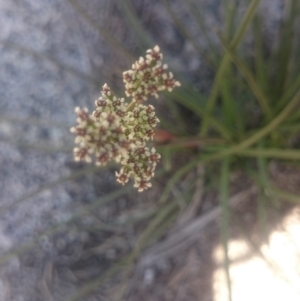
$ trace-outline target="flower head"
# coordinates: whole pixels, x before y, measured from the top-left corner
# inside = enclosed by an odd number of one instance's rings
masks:
[[[108,92],[107,91],[108,86],[104,84],[102,92],[102,97],[95,101],[96,107],[92,114],[89,114],[87,109],[75,108],[78,125],[71,128],[71,132],[75,133],[76,137],[74,142],[78,144],[78,147],[74,149],[74,156],[76,161],[82,161],[92,162],[91,154],[94,154],[96,165],[104,165],[109,161],[114,160],[119,161],[122,154],[126,153],[130,144],[124,132],[122,117],[126,114],[126,108],[124,104],[124,99],[118,99],[111,93],[107,96]]]
[[[123,80],[125,84],[125,92],[128,97],[132,97],[134,101],[138,103],[142,103],[148,99],[149,95],[153,95],[156,98],[158,98],[158,92],[163,90],[167,90],[171,92],[175,86],[180,86],[180,83],[174,79],[172,72],[166,73],[167,65],[162,63],[163,54],[162,55],[158,46],[156,46],[152,49],[147,50],[146,55],[146,59],[142,57],[132,65],[132,69],[124,72],[123,75]]]
[[[148,147],[143,146],[128,150],[128,156],[121,161],[122,167],[119,173],[116,173],[117,181],[124,185],[129,180],[129,176],[133,178],[135,182],[134,187],[138,187],[138,191],[142,191],[152,186],[151,185],[150,180],[154,175],[155,168],[160,159],[160,156],[153,147],[150,151]]]
[[[81,109],[78,107],[74,108],[77,115],[77,126],[71,128],[70,131],[76,135],[75,142],[78,146],[74,148],[74,157],[76,161],[82,161],[91,162],[93,159],[97,165],[103,165],[112,160],[119,162],[122,166],[120,171],[116,173],[116,178],[119,183],[124,184],[128,182],[131,177],[135,181],[134,185],[140,192],[152,186],[150,181],[154,174],[155,168],[161,157],[154,148],[150,149],[147,145],[154,135],[154,129],[159,121],[155,114],[155,108],[151,105],[145,105],[141,104],[151,95],[158,97],[158,91],[165,90],[172,91],[173,88],[181,84],[174,79],[172,72],[166,73],[167,65],[162,65],[161,61],[163,57],[157,45],[152,50],[148,50],[145,58],[141,58],[132,65],[132,69],[123,73],[126,95],[132,97],[132,101],[130,105],[126,104],[123,98],[117,98],[107,84],[103,86],[100,98],[95,101],[95,109],[90,115],[86,108]]]

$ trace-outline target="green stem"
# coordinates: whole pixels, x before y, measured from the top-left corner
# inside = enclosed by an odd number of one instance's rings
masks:
[[[132,100],[128,105],[126,109],[126,112],[132,111],[134,109],[136,102],[137,101]]]
[[[294,204],[300,204],[300,196],[292,193],[275,188],[273,188],[272,191],[276,196],[282,199],[284,199]]]
[[[222,157],[243,151],[250,146],[254,144],[259,141],[259,140],[273,131],[284,121],[295,108],[297,106],[300,99],[300,88],[297,93],[286,107],[282,110],[280,114],[276,117],[268,124],[260,130],[251,136],[240,143],[231,147],[214,154],[208,155],[209,158],[217,159]],[[211,140],[203,139],[199,139],[198,141],[194,140],[186,140],[183,144],[183,148],[187,145],[200,145],[206,142],[206,144]],[[217,144],[223,140],[214,140],[213,138],[212,142]],[[262,151],[264,150],[259,150]]]
[[[172,188],[181,177],[194,167],[201,162],[205,163],[206,162],[223,158],[227,156],[240,153],[250,146],[258,142],[259,140],[273,131],[282,123],[295,108],[299,101],[300,97],[300,88],[297,93],[287,106],[283,109],[281,113],[276,117],[267,125],[259,131],[254,134],[239,144],[231,147],[227,149],[219,151],[219,152],[207,155],[201,155],[193,160],[177,171],[169,181],[160,199],[160,202],[165,202]]]
[[[256,97],[262,110],[267,117],[267,120],[270,120],[272,116],[272,112],[270,107],[269,105],[269,101],[259,86],[254,77],[249,69],[242,60],[240,60],[234,52],[226,43],[222,37],[220,37],[221,40],[224,48],[226,52],[229,56],[232,61],[238,68],[248,83],[253,93]]]
[[[276,117],[268,124],[263,128],[239,144],[215,154],[215,158],[219,158],[239,152],[258,142],[260,139],[269,134],[276,129],[279,125],[279,124],[283,122],[295,108],[298,105],[300,97],[300,88],[297,93],[286,107],[282,110],[280,114]]]
[[[291,160],[300,160],[300,151],[298,150],[284,149],[272,149],[274,148],[268,149],[250,149],[239,151],[236,154],[240,156],[251,157],[272,158],[282,159]]]
[[[209,121],[207,116],[210,116],[214,108],[219,91],[219,88],[230,62],[230,58],[228,53],[225,54],[221,62],[220,66],[213,84],[212,90],[206,106],[206,116],[204,116],[203,123],[201,131],[201,136],[206,137],[209,126]],[[260,0],[252,0],[247,9],[243,17],[241,24],[238,29],[231,42],[230,43],[230,48],[234,50],[240,42],[245,32],[255,13]]]
[[[171,149],[184,148],[182,149],[197,147],[202,147],[216,145],[224,145],[226,144],[225,140],[221,139],[217,139],[211,138],[212,139],[191,138],[183,139],[185,138],[181,139],[175,139],[171,142],[167,144],[162,145],[158,145],[156,146],[159,150],[159,148],[164,149]]]
[[[231,281],[230,276],[230,263],[228,245],[230,235],[229,232],[229,226],[230,214],[228,201],[229,197],[229,173],[230,159],[231,158],[227,157],[223,160],[221,173],[220,190],[221,213],[222,211],[221,218],[221,235],[224,252],[225,256],[224,257],[224,267],[226,275],[226,279],[228,291],[228,300],[232,301]]]
[[[257,164],[259,169],[259,179],[262,184],[262,186],[260,190],[260,195],[259,195],[257,207],[258,207],[258,213],[260,228],[261,233],[262,231],[263,238],[267,243],[268,239],[268,229],[266,217],[267,217],[267,197],[265,193],[265,189],[268,188],[271,192],[271,187],[269,177],[267,161],[266,159],[260,156],[259,156],[257,160]],[[259,146],[259,150],[262,150],[264,146],[262,141]]]

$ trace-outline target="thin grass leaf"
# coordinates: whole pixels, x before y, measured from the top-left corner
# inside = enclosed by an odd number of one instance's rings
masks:
[[[204,58],[211,68],[215,69],[216,66],[215,63],[211,57],[207,56],[206,52],[196,43],[196,39],[191,36],[188,31],[182,23],[175,14],[171,7],[168,0],[161,0],[168,12],[177,28],[185,39],[186,40],[190,41],[193,46],[198,52],[200,56]]]
[[[101,168],[96,166],[89,166],[77,172],[73,172],[70,176],[62,177],[61,177],[54,181],[45,184],[40,186],[40,187],[33,191],[25,194],[19,198],[15,200],[10,204],[6,206],[3,206],[0,210],[0,215],[4,214],[15,206],[22,203],[27,200],[31,198],[36,196],[42,192],[46,190],[52,189],[67,182],[81,177],[87,174],[93,173],[97,172],[101,170]]]
[[[268,83],[267,66],[266,59],[264,53],[265,49],[264,48],[264,44],[263,42],[264,40],[262,28],[262,18],[260,15],[256,15],[253,21],[254,41],[254,49],[255,53],[254,57],[255,63],[255,76],[258,84],[265,95],[268,95]]]
[[[244,140],[240,143],[236,145],[222,151],[216,154],[211,156],[211,157],[220,158],[225,157],[227,156],[244,150],[250,146],[258,142],[264,137],[269,134],[276,129],[283,122],[288,118],[295,108],[299,103],[300,99],[300,89],[294,97],[282,111],[270,122],[264,127],[259,130],[248,138]]]
[[[44,127],[46,126],[51,127],[55,127],[63,129],[61,130],[65,130],[69,131],[70,126],[62,123],[55,122],[50,120],[46,120],[41,118],[29,117],[25,119],[20,119],[20,118],[8,115],[1,115],[0,113],[0,122],[6,122],[14,124],[18,123],[35,126],[40,127],[40,126]]]
[[[8,138],[10,139],[4,138],[0,138],[0,143],[8,143],[22,149],[29,149],[33,150],[38,151],[44,154],[67,153],[71,153],[73,149],[73,146],[69,145],[63,145],[54,147],[53,144],[41,142],[33,142],[35,143],[25,141],[21,138],[24,138],[20,135],[21,136],[14,136],[14,138]]]
[[[271,122],[251,136],[240,143],[212,154],[200,156],[199,159],[196,158],[195,161],[192,161],[183,168],[182,172],[183,174],[194,166],[198,160],[198,163],[203,162],[207,162],[224,158],[227,156],[235,154],[247,154],[247,148],[254,144],[258,143],[261,139],[269,134],[277,128],[291,113],[298,104],[300,100],[300,89],[298,92],[288,105],[284,109],[281,113],[276,116]],[[177,176],[175,173],[174,177],[174,181],[176,182]],[[172,184],[170,181],[170,185],[175,184],[172,179]],[[166,191],[170,188],[167,184]],[[181,174],[178,174],[180,179]],[[261,152],[264,150],[260,150]]]
[[[230,210],[228,202],[229,198],[229,173],[230,159],[231,158],[227,157],[223,159],[221,172],[220,185],[220,191],[221,213],[221,235],[224,252],[225,257],[224,260],[224,267],[226,276],[226,280],[228,292],[228,301],[232,301],[232,294],[230,272],[230,259],[228,253],[228,242],[230,237],[229,230]]]
[[[232,41],[230,43],[230,49],[231,47],[234,51],[237,46],[238,46],[246,32],[246,31],[254,16],[256,12],[258,6],[260,2],[260,0],[251,0],[244,14],[238,29],[237,30],[234,36]]]
[[[62,222],[51,227],[39,234],[38,236],[26,243],[13,249],[7,254],[0,257],[0,266],[4,264],[12,258],[17,255],[23,254],[33,248],[39,241],[42,236],[48,236],[52,235],[56,233],[65,227],[65,225],[75,221],[91,211],[103,205],[128,192],[133,189],[131,186],[127,186],[121,188],[118,190],[98,199],[94,203],[84,206],[67,221]]]
[[[79,4],[77,0],[67,0],[74,9],[95,29],[99,32],[100,36],[102,36],[109,45],[116,51],[117,51],[123,56],[132,61],[136,59],[135,58],[132,53],[125,49],[123,44],[113,37],[113,34],[112,34],[107,31],[101,26],[100,27],[99,23],[90,16],[88,14],[81,4]]]
[[[236,154],[240,156],[251,157],[272,158],[290,160],[300,160],[300,152],[299,150],[287,149],[278,149],[270,148],[262,149],[258,148],[256,149],[249,149],[237,151]]]
[[[296,91],[300,89],[300,75],[299,75],[297,76],[296,76],[294,81],[286,88],[286,90],[282,96],[278,101],[278,102],[275,107],[276,112],[280,112],[282,109],[294,95],[295,95]]]
[[[136,32],[139,42],[138,46],[142,48],[147,48],[145,49],[151,48],[156,44],[150,35],[145,29],[144,27],[133,8],[132,3],[129,2],[131,1],[125,0],[122,1],[114,0],[114,3],[119,6],[127,21],[130,25],[132,30]]]
[[[144,242],[144,248],[148,246],[152,243],[156,241],[164,235],[169,227],[177,220],[178,216],[180,211],[178,205],[174,208],[174,210],[170,212],[170,214],[166,216],[162,223],[157,226],[147,238]]]
[[[256,81],[250,70],[242,60],[238,58],[238,57],[229,47],[225,42],[224,39],[221,38],[222,43],[225,50],[228,54],[230,58],[240,71],[245,78],[251,89],[253,93],[256,97],[261,108],[263,112],[267,118],[267,120],[270,120],[272,116],[272,111],[270,107],[268,98],[264,95],[264,93]]]
[[[200,107],[198,101],[197,103],[197,98],[190,97],[186,94],[180,91],[176,93],[172,94],[172,98],[179,103],[183,105],[191,110],[196,114],[202,117],[207,119],[213,127],[224,139],[231,140],[231,133],[229,129],[227,129],[225,125],[218,120],[212,116],[208,116],[204,109]]]
[[[215,107],[216,101],[219,94],[219,89],[222,82],[224,76],[230,64],[230,58],[228,53],[225,54],[221,62],[219,67],[212,87],[210,96],[207,103],[205,113],[206,111],[203,121],[201,132],[201,137],[206,137],[210,123],[209,118]],[[257,7],[260,1],[258,0],[252,0],[249,5],[235,34],[232,40],[229,44],[230,48],[234,51],[237,47],[241,41],[246,31],[256,12]]]
[[[151,219],[150,223],[142,233],[134,249],[131,254],[132,258],[136,260],[141,252],[143,250],[147,247],[153,242],[160,238],[177,218],[180,211],[180,207],[178,206],[178,202],[173,201],[173,202],[163,207],[156,211],[156,216]],[[131,278],[128,272],[126,278]],[[123,287],[126,287],[125,279]],[[133,264],[133,259],[132,262]]]
[[[285,108],[268,124],[249,137],[238,144],[214,153],[207,155],[203,155],[196,158],[177,171],[169,181],[161,197],[160,201],[162,202],[166,201],[171,189],[182,176],[201,162],[208,162],[214,160],[218,160],[234,154],[247,154],[247,148],[254,144],[258,143],[261,139],[269,134],[273,131],[288,117],[298,104],[300,100],[300,89],[295,96]],[[275,154],[279,155],[278,152],[273,151]],[[293,154],[293,156],[298,156],[298,154]],[[265,152],[266,156],[269,154]],[[264,152],[261,149],[260,152]]]
[[[120,273],[124,267],[128,266],[132,263],[133,259],[133,258],[130,254],[125,256],[115,264],[107,271],[101,276],[100,277],[96,277],[94,280],[87,283],[74,294],[69,297],[68,297],[63,301],[74,301],[83,300],[91,294],[102,284],[105,283],[103,282],[117,273]]]
[[[292,79],[300,73],[300,60],[299,55],[300,43],[299,38],[300,30],[299,26],[300,18],[299,14],[300,10],[299,1],[297,1],[296,9],[293,13],[297,14],[296,18],[294,22],[294,26],[292,27],[294,40],[293,43],[293,47],[292,52],[290,58],[290,62],[288,70],[288,78],[287,83],[290,83]]]
[[[240,143],[231,147],[209,155],[200,156],[193,160],[177,171],[169,181],[160,199],[162,203],[166,201],[170,192],[172,188],[181,177],[190,170],[195,167],[198,163],[221,159],[227,156],[235,154],[244,151],[252,145],[260,141],[264,137],[271,133],[273,131],[288,117],[298,104],[300,100],[300,89],[295,96],[290,102],[271,122],[251,136]]]
[[[283,20],[282,26],[280,32],[278,55],[276,61],[278,65],[276,73],[276,83],[274,86],[274,97],[281,97],[283,93],[288,77],[288,70],[292,51],[294,38],[293,39],[294,31],[294,25],[298,11],[297,7],[299,0],[292,0],[290,1],[286,1],[285,4],[291,6],[287,9],[289,10],[287,16],[286,20]]]
[[[294,124],[285,124],[281,126],[277,129],[277,131],[282,132],[289,132],[291,134],[297,134],[299,132],[300,128],[300,124],[298,123]],[[297,115],[298,119],[300,115],[300,112],[299,111]],[[296,115],[293,115],[291,119],[288,121],[292,121],[290,120]]]
[[[268,232],[266,215],[268,214],[266,213],[267,207],[267,200],[265,192],[265,189],[264,189],[260,191],[260,196],[258,200],[258,211],[259,223],[261,231],[265,241],[268,241]],[[265,158],[259,157],[257,160],[259,172],[259,177],[261,181],[263,187],[268,189],[271,190],[270,180],[268,174],[267,162]],[[264,144],[260,143],[260,147],[258,148],[262,149]]]
[[[192,161],[177,172],[171,179],[167,185],[165,190],[162,196],[162,199],[165,200],[171,188],[181,176],[195,166],[195,164],[202,162],[207,162],[224,158],[230,155],[237,154],[247,154],[247,148],[254,144],[259,142],[262,138],[266,136],[276,129],[291,113],[298,104],[300,100],[300,89],[298,92],[288,105],[284,109],[281,113],[276,116],[271,122],[251,136],[240,143],[212,154],[200,156]],[[263,149],[259,151],[263,153]],[[294,154],[293,156],[299,156]]]
[[[164,149],[177,150],[185,150],[189,148],[200,148],[205,150],[206,151],[213,151],[223,149],[229,146],[229,144],[225,141],[221,139],[215,138],[217,139],[211,138],[212,139],[207,138],[207,139],[196,138],[194,137],[190,138],[186,137],[187,138],[181,138],[175,139],[167,144],[161,145],[157,145],[156,148],[163,151]]]
[[[142,209],[141,210],[141,211],[137,213],[132,215],[130,214],[123,216],[122,214],[121,218],[118,218],[114,221],[108,224],[106,224],[110,227],[122,227],[122,226],[134,224],[146,219],[150,218],[157,213],[160,208],[154,207],[156,208]],[[123,228],[122,228],[123,230],[125,229]]]
[[[178,204],[175,202],[171,202],[168,204],[166,204],[160,208],[160,209],[156,215],[151,221],[141,235],[138,241],[134,251],[135,257],[137,257],[141,250],[148,245],[150,241],[157,237],[153,234],[161,227],[164,226],[164,222],[168,219],[168,216],[172,214],[177,208],[177,212],[178,210]]]
[[[195,167],[196,167],[199,162],[199,158],[195,158],[197,159],[192,160],[187,164],[175,172],[175,174],[171,177],[166,186],[166,187],[161,195],[161,196],[158,203],[161,204],[165,203],[168,198],[172,188],[180,179],[182,177],[189,171]]]
[[[170,171],[172,167],[172,161],[171,163],[172,155],[172,149],[163,148],[161,149],[162,161],[163,165],[165,170],[168,171]]]
[[[241,114],[238,109],[238,103],[234,101],[233,89],[230,78],[232,77],[229,74],[227,79],[225,77],[221,85],[221,91],[223,111],[226,126],[231,129],[232,133],[235,137],[237,136],[240,140],[243,136],[244,130],[244,126],[243,122],[241,118]]]
[[[176,119],[176,124],[173,122],[171,123],[169,128],[171,131],[172,132],[183,135],[183,134],[187,133],[187,126],[186,121],[183,116],[183,115],[180,111],[181,108],[173,101],[172,102],[169,98],[167,99],[166,99],[165,103],[169,109],[171,113],[175,121]],[[161,116],[160,119],[161,120],[162,120]]]
[[[195,0],[187,0],[186,2],[192,15],[193,15],[198,25],[200,30],[199,32],[203,37],[207,45],[211,54],[212,60],[213,60],[215,64],[217,64],[218,58],[219,56],[217,52],[217,48],[214,44],[211,38],[211,33],[208,27],[205,23],[205,19],[204,10],[200,9],[198,9],[199,3],[195,4]]]
[[[55,65],[56,66],[60,69],[72,74],[73,75],[83,79],[97,86],[101,85],[101,84],[98,79],[94,78],[94,77],[70,66],[68,66],[60,62],[54,58],[44,54],[40,53],[28,48],[7,40],[0,40],[0,43],[6,46],[39,59],[45,60]]]
[[[233,38],[235,27],[235,23],[237,11],[238,3],[236,3],[236,0],[234,4],[232,0],[226,0],[222,2],[224,3],[225,18],[224,35],[227,38],[225,39],[229,41]]]
[[[287,201],[292,203],[293,204],[300,204],[300,196],[277,188],[272,188],[272,193],[276,195],[279,198]],[[265,191],[268,193],[269,193],[269,191]]]

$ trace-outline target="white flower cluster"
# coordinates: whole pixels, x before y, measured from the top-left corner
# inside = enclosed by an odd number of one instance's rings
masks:
[[[125,124],[126,129],[125,132],[126,135],[129,140],[134,140],[136,145],[140,146],[145,145],[146,141],[153,138],[154,132],[154,128],[159,121],[155,114],[155,108],[151,105],[146,106],[139,104],[133,110],[128,112],[126,117]]]
[[[86,109],[75,108],[78,125],[71,128],[71,132],[75,133],[76,137],[75,141],[79,146],[74,149],[74,156],[76,161],[82,161],[91,162],[92,160],[90,155],[93,154],[97,165],[104,165],[109,161],[113,160],[120,161],[122,155],[126,154],[127,150],[129,149],[130,143],[124,133],[122,118],[126,115],[126,107],[124,103],[124,99],[119,99],[114,96],[107,85],[103,85],[102,97],[95,101],[96,107],[92,114],[88,114],[88,110]]]
[[[153,49],[147,50],[146,55],[146,59],[142,57],[132,65],[132,69],[124,72],[123,75],[123,79],[125,86],[125,92],[128,97],[132,97],[132,99],[138,103],[141,103],[147,100],[148,96],[153,95],[156,99],[158,96],[158,91],[167,90],[171,92],[175,86],[180,86],[180,83],[174,79],[172,72],[166,73],[167,65],[162,63],[163,54],[160,51],[159,46],[155,46]]]
[[[121,161],[122,167],[118,174],[116,171],[117,181],[124,185],[124,184],[128,182],[130,176],[133,178],[135,182],[134,187],[138,187],[138,191],[142,191],[152,186],[152,185],[149,181],[154,175],[155,168],[160,159],[160,156],[153,147],[150,152],[149,147],[142,146],[141,147],[137,147],[129,150],[128,155]]]
[[[124,73],[124,79],[126,91],[126,95],[133,98],[131,104],[126,104],[123,98],[117,98],[107,84],[104,85],[99,99],[95,101],[96,108],[90,115],[87,109],[75,108],[78,125],[71,128],[71,132],[76,135],[75,142],[78,146],[74,148],[74,157],[76,161],[82,161],[91,162],[94,157],[96,165],[104,165],[109,161],[114,160],[122,165],[120,172],[116,173],[117,181],[124,185],[132,177],[136,183],[134,185],[140,192],[152,186],[149,182],[154,175],[155,168],[160,159],[160,156],[153,147],[150,151],[147,142],[154,137],[154,129],[159,121],[155,114],[154,106],[150,105],[146,106],[141,104],[150,94],[156,96],[158,91],[166,89],[170,91],[176,86],[180,85],[173,77],[172,73],[165,73],[166,65],[162,66],[161,62],[162,56],[159,50],[158,45],[152,50],[147,50],[146,59],[142,58],[133,65],[133,69]]]

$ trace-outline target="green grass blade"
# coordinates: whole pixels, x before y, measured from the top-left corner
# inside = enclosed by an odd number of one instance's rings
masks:
[[[113,34],[110,33],[105,30],[97,21],[92,18],[78,1],[79,0],[67,0],[70,4],[80,15],[82,17],[96,30],[99,32],[99,33],[114,50],[117,51],[123,56],[130,60],[135,60],[135,58],[132,53],[125,49],[123,44],[113,37]]]
[[[221,213],[221,235],[224,252],[224,267],[226,275],[226,280],[228,291],[228,301],[232,301],[232,297],[230,271],[230,260],[228,252],[228,242],[230,237],[229,230],[230,210],[228,202],[229,198],[229,173],[230,159],[231,158],[227,157],[223,159],[221,172],[220,187],[220,191]]]
[[[172,159],[171,161],[172,157],[172,149],[164,148],[162,148],[160,152],[162,157],[162,161],[164,168],[166,171],[170,171],[172,167]]]
[[[297,8],[299,0],[286,1],[285,4],[291,6],[287,9],[289,10],[286,20],[283,20],[282,26],[280,32],[278,55],[277,59],[278,67],[276,73],[277,77],[276,79],[276,83],[274,87],[274,97],[281,97],[284,91],[285,86],[288,78],[288,71],[292,50],[293,43],[294,39],[293,37],[294,31],[294,25],[298,11],[298,8]]]
[[[211,37],[212,36],[212,32],[210,31],[208,27],[205,23],[205,16],[202,9],[199,10],[198,5],[199,7],[199,3],[195,4],[194,0],[187,0],[186,2],[192,15],[193,15],[199,27],[200,31],[199,31],[205,40],[211,54],[212,59],[214,63],[216,63],[218,59],[219,56],[217,52],[217,48],[214,44]]]
[[[132,30],[136,32],[139,42],[139,47],[146,48],[146,49],[151,48],[156,44],[153,40],[149,33],[144,29],[143,25],[140,20],[137,16],[130,1],[126,0],[118,1],[119,0],[114,0],[114,3],[118,6],[119,6],[127,21],[130,25]]]
[[[10,204],[6,206],[3,206],[0,210],[0,215],[3,214],[15,206],[31,198],[36,196],[42,192],[49,189],[52,189],[67,182],[81,177],[86,174],[92,173],[101,170],[99,167],[93,166],[89,166],[85,168],[84,169],[77,172],[73,172],[70,176],[62,177],[61,177],[56,180],[46,184],[42,185],[37,189],[31,192],[25,194],[19,198],[15,200]]]
[[[238,108],[239,104],[235,101],[233,93],[233,86],[230,79],[231,77],[229,74],[228,77],[224,78],[224,79],[221,85],[221,96],[223,101],[222,103],[223,107],[223,111],[225,122],[227,128],[231,129],[232,135],[235,139],[236,135],[238,139],[242,138],[243,136],[244,130],[244,126],[243,122],[241,118],[241,113]]]
[[[169,5],[169,0],[161,0],[168,12],[177,28],[185,39],[186,40],[190,41],[193,46],[198,52],[200,56],[204,58],[209,65],[213,68],[216,68],[215,63],[211,57],[207,55],[205,51],[196,43],[196,39],[191,36],[189,32],[182,23],[176,15],[172,9],[170,3]]]
[[[142,249],[148,244],[154,232],[162,225],[163,225],[165,220],[167,220],[168,216],[177,208],[178,210],[178,206],[177,202],[170,202],[170,203],[163,205],[160,209],[157,214],[151,221],[144,231],[139,239],[134,252],[136,257]]]
[[[180,106],[176,103],[168,98],[169,99],[166,99],[165,103],[173,117],[174,121],[176,120],[176,124],[175,122],[171,122],[169,128],[165,128],[170,130],[170,132],[175,133],[181,135],[187,134],[188,132],[186,121],[181,111],[181,106]],[[160,119],[162,122],[162,119],[160,115]]]
[[[11,41],[4,40],[0,40],[0,43],[6,46],[18,51],[34,57],[38,59],[45,60],[49,62],[58,67],[58,68],[78,77],[98,86],[102,83],[96,78],[88,74],[86,74],[77,69],[59,62],[58,60],[54,58],[44,54],[20,45]]]
[[[299,103],[300,99],[300,89],[298,92],[290,102],[271,122],[261,129],[254,134],[244,140],[240,143],[227,148],[212,154],[204,155],[198,157],[191,161],[175,173],[168,183],[164,192],[161,197],[161,201],[165,201],[167,198],[170,190],[177,181],[187,172],[194,167],[197,163],[204,162],[208,162],[214,160],[218,160],[234,154],[246,154],[250,151],[246,149],[257,143],[264,137],[271,133],[287,118]],[[293,154],[294,157],[299,155]],[[259,151],[263,153],[263,149]]]
[[[249,4],[245,13],[243,16],[241,23],[233,38],[233,39],[230,44],[230,49],[231,47],[234,51],[237,46],[238,46],[254,16],[256,12],[258,6],[260,2],[260,0],[251,0],[250,4]]]
[[[234,154],[241,153],[254,144],[259,142],[261,139],[269,134],[273,131],[288,117],[298,104],[300,100],[300,89],[298,92],[290,102],[284,109],[281,113],[276,116],[271,122],[251,136],[240,143],[236,145],[232,146],[228,148],[212,154],[200,156],[191,161],[175,173],[168,183],[161,197],[160,201],[162,202],[166,201],[171,189],[175,184],[183,175],[196,166],[199,162],[208,162],[208,161],[221,159]]]
[[[273,188],[272,191],[278,198],[285,200],[293,204],[300,204],[300,196],[286,191],[280,190],[282,189]]]
[[[65,227],[66,224],[69,224],[80,218],[85,214],[107,203],[124,194],[129,192],[132,187],[128,186],[121,188],[118,190],[106,195],[106,196],[100,198],[91,204],[87,205],[83,207],[76,213],[66,222],[65,221],[51,227],[33,239],[26,243],[20,246],[13,249],[7,254],[0,257],[0,266],[4,264],[12,258],[17,255],[21,255],[28,251],[36,245],[39,241],[42,236],[49,236],[54,234]]]
[[[187,93],[177,92],[172,94],[172,96],[174,100],[183,105],[194,112],[197,115],[207,119],[213,127],[223,138],[227,140],[231,140],[231,133],[229,129],[227,129],[226,125],[219,121],[219,120],[212,116],[207,115],[207,114],[204,109],[200,106],[198,100],[197,102],[197,98],[190,97]]]
[[[219,92],[219,89],[222,82],[224,76],[230,64],[230,58],[228,54],[229,53],[225,53],[220,65],[214,81],[209,99],[207,103],[206,110],[206,114],[204,117],[201,132],[201,136],[204,137],[207,135],[208,129],[210,124],[208,116],[210,116],[214,109]],[[254,16],[258,5],[260,1],[258,0],[251,0],[251,1],[244,15],[240,25],[234,36],[234,37],[230,43],[230,48],[234,51],[239,44],[246,31],[246,30]]]
[[[278,102],[275,107],[276,112],[280,112],[285,105],[287,104],[291,97],[293,97],[296,92],[296,91],[300,89],[300,75],[298,75],[292,83],[288,86],[286,90],[282,96],[278,101]]]
[[[234,33],[235,26],[235,22],[236,16],[238,3],[231,3],[234,2],[230,0],[226,0],[222,2],[224,2],[225,20],[225,24],[224,35],[228,41],[232,40]]]
[[[216,154],[216,156],[221,157],[233,154],[243,150],[256,143],[261,139],[276,129],[285,119],[289,117],[289,116],[300,102],[300,89],[297,93],[285,108],[270,122],[264,127],[262,128],[254,134],[237,145],[233,146],[230,148],[220,152],[220,153]]]
[[[262,149],[259,148],[255,149],[249,149],[238,151],[235,153],[240,156],[251,157],[272,158],[290,160],[300,160],[300,152],[299,150],[287,149],[278,149],[270,148]]]
[[[255,75],[257,82],[259,85],[262,91],[266,96],[269,91],[268,90],[268,82],[267,65],[266,61],[267,59],[264,54],[265,51],[264,46],[263,28],[262,19],[261,21],[262,17],[258,15],[254,18],[253,22],[254,40],[254,48],[255,53],[254,57],[255,63]]]
[[[0,114],[0,122],[5,122],[9,123],[14,124],[18,123],[23,124],[40,127],[52,127],[61,128],[61,130],[67,130],[69,133],[70,125],[66,125],[65,123],[60,123],[53,121],[41,118],[31,117],[26,118],[26,119],[13,116]]]
[[[250,70],[242,60],[238,58],[238,57],[229,47],[225,42],[226,41],[222,40],[223,47],[224,47],[230,58],[240,71],[245,78],[253,93],[256,97],[261,108],[263,112],[267,118],[267,120],[270,120],[272,116],[272,112],[270,107],[268,98],[264,95],[264,93],[257,82],[256,81]]]
[[[259,172],[259,177],[261,181],[262,184],[261,189],[260,196],[258,200],[258,213],[259,221],[261,232],[265,241],[268,241],[268,233],[266,215],[267,217],[266,208],[267,204],[267,200],[265,192],[265,188],[271,190],[270,180],[268,175],[268,171],[267,162],[265,158],[259,157],[257,160]],[[260,145],[259,149],[262,149],[263,146],[261,142]]]
[[[87,283],[74,294],[69,297],[68,297],[63,301],[74,301],[83,300],[91,294],[102,284],[103,284],[105,280],[119,272],[127,266],[133,261],[133,258],[130,253],[129,255],[125,256],[115,264],[107,271],[101,276]]]
[[[41,153],[45,154],[49,154],[62,153],[60,152],[67,153],[72,153],[73,147],[73,145],[67,145],[53,146],[53,144],[49,143],[45,143],[41,141],[32,143],[34,142],[23,141],[24,137],[21,135],[14,135],[13,138],[8,138],[10,139],[4,138],[0,138],[0,143],[8,143],[22,149],[30,149],[41,152]]]
[[[66,301],[76,301],[88,296],[100,285],[107,279],[123,269],[133,263],[133,262],[139,254],[148,244],[150,240],[160,236],[162,231],[177,217],[174,213],[172,216],[172,211],[177,208],[178,209],[176,202],[165,205],[162,210],[161,208],[158,212],[155,218],[151,222],[142,235],[138,242],[136,247],[133,252],[126,256],[121,260],[115,264],[106,272],[103,275],[88,283],[82,288],[73,295],[66,299]]]
[[[171,177],[166,186],[159,200],[159,204],[164,203],[166,202],[171,190],[173,187],[180,179],[182,177],[189,171],[198,165],[199,158],[195,158],[197,159],[192,160],[187,164],[175,172],[175,174]]]

